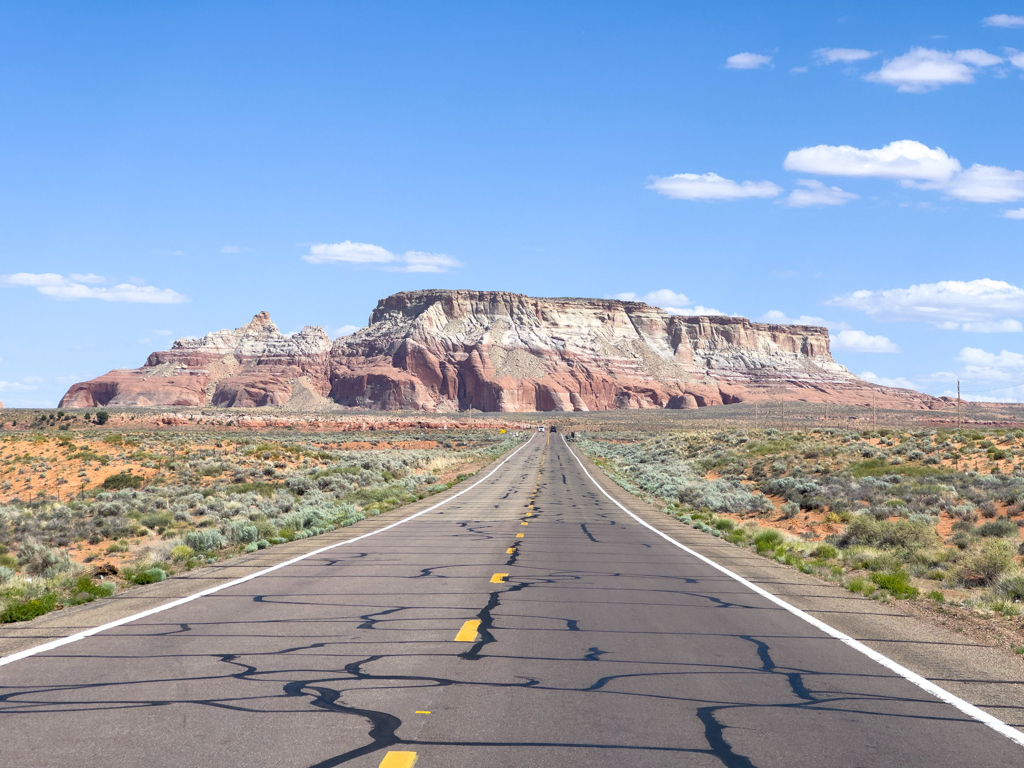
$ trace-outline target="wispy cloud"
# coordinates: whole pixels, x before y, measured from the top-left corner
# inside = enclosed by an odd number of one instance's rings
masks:
[[[109,302],[130,303],[175,304],[187,301],[186,297],[170,289],[160,289],[153,286],[126,283],[108,287],[98,287],[89,283],[103,282],[105,279],[92,274],[81,275],[73,273],[67,277],[53,273],[18,273],[0,276],[0,285],[11,287],[33,287],[41,294],[60,300],[95,299]]]
[[[900,347],[885,336],[868,334],[864,331],[852,329],[844,322],[830,321],[820,317],[803,315],[795,318],[786,316],[782,311],[770,310],[761,317],[759,321],[774,324],[816,326],[828,328],[830,332],[831,348],[838,351],[881,353],[897,353],[901,351]]]
[[[822,48],[815,51],[815,57],[818,63],[826,65],[836,63],[852,63],[868,59],[878,55],[877,51],[870,51],[862,49],[846,48]]]
[[[395,254],[378,245],[345,241],[340,243],[326,244],[315,244],[310,247],[310,253],[301,257],[308,262],[316,264],[331,263],[344,263],[368,266],[391,271],[417,273],[443,273],[463,265],[456,259],[448,255],[415,251],[408,251],[403,254]]]
[[[336,338],[351,335],[360,329],[360,327],[355,325],[347,324],[336,329],[330,333],[332,338]]]
[[[654,177],[646,187],[673,199],[700,200],[734,200],[748,198],[772,198],[777,196],[783,191],[781,187],[769,181],[746,181],[738,182],[720,176],[714,172],[702,174],[684,173],[666,177]]]
[[[997,14],[982,19],[982,25],[987,26],[1010,28],[1017,28],[1024,27],[1024,16],[1020,16],[1005,14]]]
[[[947,281],[879,291],[863,290],[831,299],[828,304],[862,311],[874,319],[885,321],[917,321],[929,323],[940,329],[983,333],[1024,331],[1024,327],[1018,318],[1024,317],[1024,290],[1006,282],[988,279],[969,281]]]
[[[248,252],[250,250],[247,248],[242,246],[232,245],[226,245],[221,248],[221,253],[228,254],[236,254]]]
[[[726,67],[732,69],[757,69],[766,66],[771,65],[773,56],[759,54],[748,52],[743,52],[728,57],[726,61]]]
[[[841,206],[852,200],[859,199],[858,195],[843,190],[835,186],[830,187],[817,180],[803,180],[796,182],[806,188],[793,190],[786,199],[785,204],[790,207]]]
[[[1018,209],[1005,211],[1003,215],[1007,218],[1019,220],[1024,220],[1024,208]]]
[[[973,83],[975,75],[983,69],[1001,63],[1004,59],[981,49],[968,49],[949,52],[915,46],[908,53],[885,61],[880,69],[864,76],[867,81],[896,86],[899,92],[922,93],[935,90],[945,85]]]

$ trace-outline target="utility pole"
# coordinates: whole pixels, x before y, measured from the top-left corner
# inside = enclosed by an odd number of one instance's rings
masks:
[[[957,402],[957,429],[960,430],[961,428],[961,397],[960,382],[958,379],[957,385],[958,389]]]
[[[825,405],[825,418],[824,425],[826,429],[828,426],[828,403],[826,400]]]
[[[877,428],[877,424],[876,403],[875,405],[876,400],[876,396],[874,392],[872,394],[872,414],[873,428]]]
[[[781,428],[784,433],[785,430],[785,402],[783,399],[781,402]]]

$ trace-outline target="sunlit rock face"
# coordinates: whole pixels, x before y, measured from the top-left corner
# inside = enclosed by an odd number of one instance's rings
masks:
[[[428,290],[395,294],[379,301],[366,328],[332,342],[321,327],[308,327],[293,335],[282,335],[264,311],[243,327],[177,341],[169,351],[153,353],[141,369],[115,371],[72,387],[60,402],[63,407],[93,407],[101,405],[250,406],[330,403],[360,409],[441,411],[476,410],[509,412],[605,410],[623,408],[690,408],[754,400],[780,399],[843,403],[875,402],[884,407],[939,407],[940,401],[915,392],[879,387],[857,378],[830,357],[828,330],[820,327],[760,324],[736,317],[672,315],[643,303],[606,299],[538,298],[498,291]]]

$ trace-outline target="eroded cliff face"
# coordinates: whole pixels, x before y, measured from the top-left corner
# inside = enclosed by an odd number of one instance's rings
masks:
[[[874,401],[892,407],[931,407],[939,401],[915,392],[878,387],[860,380],[831,358],[826,328],[759,324],[745,319],[714,316],[675,316],[642,303],[603,299],[535,298],[506,292],[433,290],[400,293],[381,300],[363,330],[331,342],[322,328],[309,327],[291,336],[282,335],[264,312],[244,327],[177,341],[170,351],[153,353],[142,369],[117,371],[71,388],[62,401],[62,407],[94,407],[98,405],[194,405],[239,406],[310,404],[323,397],[343,406],[366,409],[440,411],[477,410],[510,412],[603,410],[617,408],[690,408],[749,400],[780,399],[857,403]]]

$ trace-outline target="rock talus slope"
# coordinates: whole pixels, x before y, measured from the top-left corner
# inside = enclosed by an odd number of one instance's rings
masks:
[[[95,407],[101,405],[245,406],[313,404],[327,399],[343,406],[366,409],[439,411],[476,410],[509,412],[602,410],[620,408],[690,408],[754,400],[782,399],[842,403],[875,403],[881,407],[942,408],[942,401],[915,392],[875,386],[856,377],[830,357],[828,330],[819,327],[762,324],[735,317],[672,315],[643,303],[604,299],[538,298],[498,291],[428,290],[395,294],[379,301],[366,328],[332,343],[321,327],[307,327],[295,334],[283,336],[264,311],[243,327],[177,341],[169,351],[152,353],[143,368],[113,371],[96,379],[74,385],[62,399],[62,407]]]

